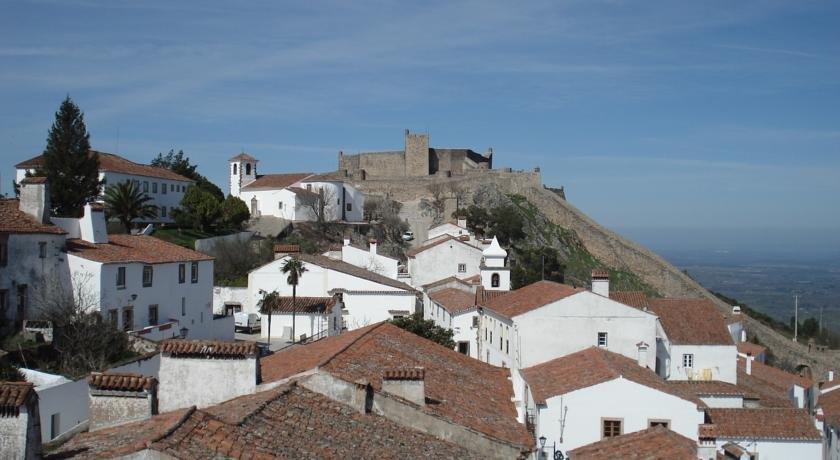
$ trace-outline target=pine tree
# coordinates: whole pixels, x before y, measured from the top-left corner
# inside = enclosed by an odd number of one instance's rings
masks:
[[[80,217],[85,204],[97,198],[100,193],[101,183],[98,176],[99,162],[98,154],[90,151],[89,137],[84,121],[84,117],[78,106],[68,96],[62,103],[55,115],[55,121],[48,135],[46,148],[43,153],[44,161],[42,174],[46,175],[50,185],[50,198],[54,215],[66,217]]]

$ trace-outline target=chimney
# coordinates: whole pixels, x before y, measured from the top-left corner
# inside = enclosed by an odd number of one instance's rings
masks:
[[[295,244],[275,244],[273,250],[274,248],[274,260],[279,259],[287,255],[300,253],[300,246]]]
[[[39,411],[39,399],[32,383],[26,382],[0,382],[0,444],[3,458],[13,458],[28,459],[41,458],[41,433]]]
[[[458,218],[457,223],[458,226],[463,228],[467,228],[467,220],[464,218]]]
[[[641,367],[647,367],[647,358],[648,344],[643,341],[636,344],[638,350],[637,359],[637,364]]]
[[[351,242],[350,238],[345,237],[343,240],[343,246],[349,246]]]
[[[92,243],[107,243],[108,239],[106,221],[104,214],[104,207],[98,203],[86,204],[84,208],[84,215],[79,222],[80,238],[85,241]]]
[[[45,224],[50,223],[50,210],[49,187],[46,177],[28,177],[20,181],[20,195],[19,210],[32,217],[40,223]]]
[[[745,366],[745,370],[747,375],[751,375],[753,356],[748,352],[746,357]]]
[[[609,297],[609,274],[607,270],[601,269],[596,269],[592,271],[592,292],[596,294],[601,295],[605,297]]]
[[[382,383],[382,391],[397,396],[420,406],[425,406],[425,387],[424,383],[425,373],[424,368],[420,367],[413,368],[389,369],[384,372]]]
[[[370,253],[371,255],[375,255],[377,254],[377,250],[378,242],[376,239],[373,239],[369,240],[369,247]]]
[[[156,378],[129,373],[92,373],[88,378],[90,396],[89,403],[89,430],[93,431],[127,423],[147,419],[157,414],[157,382]]]
[[[747,333],[745,329],[741,329],[741,342],[747,342]]]
[[[829,369],[827,377],[828,382],[833,382],[834,376],[834,371]]]

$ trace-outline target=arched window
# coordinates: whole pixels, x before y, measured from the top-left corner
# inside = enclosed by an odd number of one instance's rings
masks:
[[[494,273],[491,277],[491,287],[495,288],[500,287],[500,276],[498,273]]]
[[[233,164],[233,175],[236,175],[237,173],[237,164]]]
[[[248,175],[252,174],[251,173],[251,167],[250,163],[246,163],[246,170],[245,174]]]

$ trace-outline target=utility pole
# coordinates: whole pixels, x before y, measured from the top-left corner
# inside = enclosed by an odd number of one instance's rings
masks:
[[[793,341],[796,342],[798,341],[798,298],[798,294],[794,294],[795,302],[795,306],[794,327],[794,334]]]
[[[824,305],[821,305],[820,308],[819,320],[818,327],[818,335],[820,335],[821,337],[822,331],[822,325],[823,311]]]
[[[545,280],[545,257],[544,253],[541,257],[542,266],[541,273],[541,279],[544,280]]]

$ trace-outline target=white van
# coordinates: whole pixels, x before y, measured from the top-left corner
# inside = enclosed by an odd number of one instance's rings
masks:
[[[235,330],[246,330],[250,335],[256,330],[260,330],[261,326],[261,315],[254,313],[250,313],[238,312],[234,314]]]

